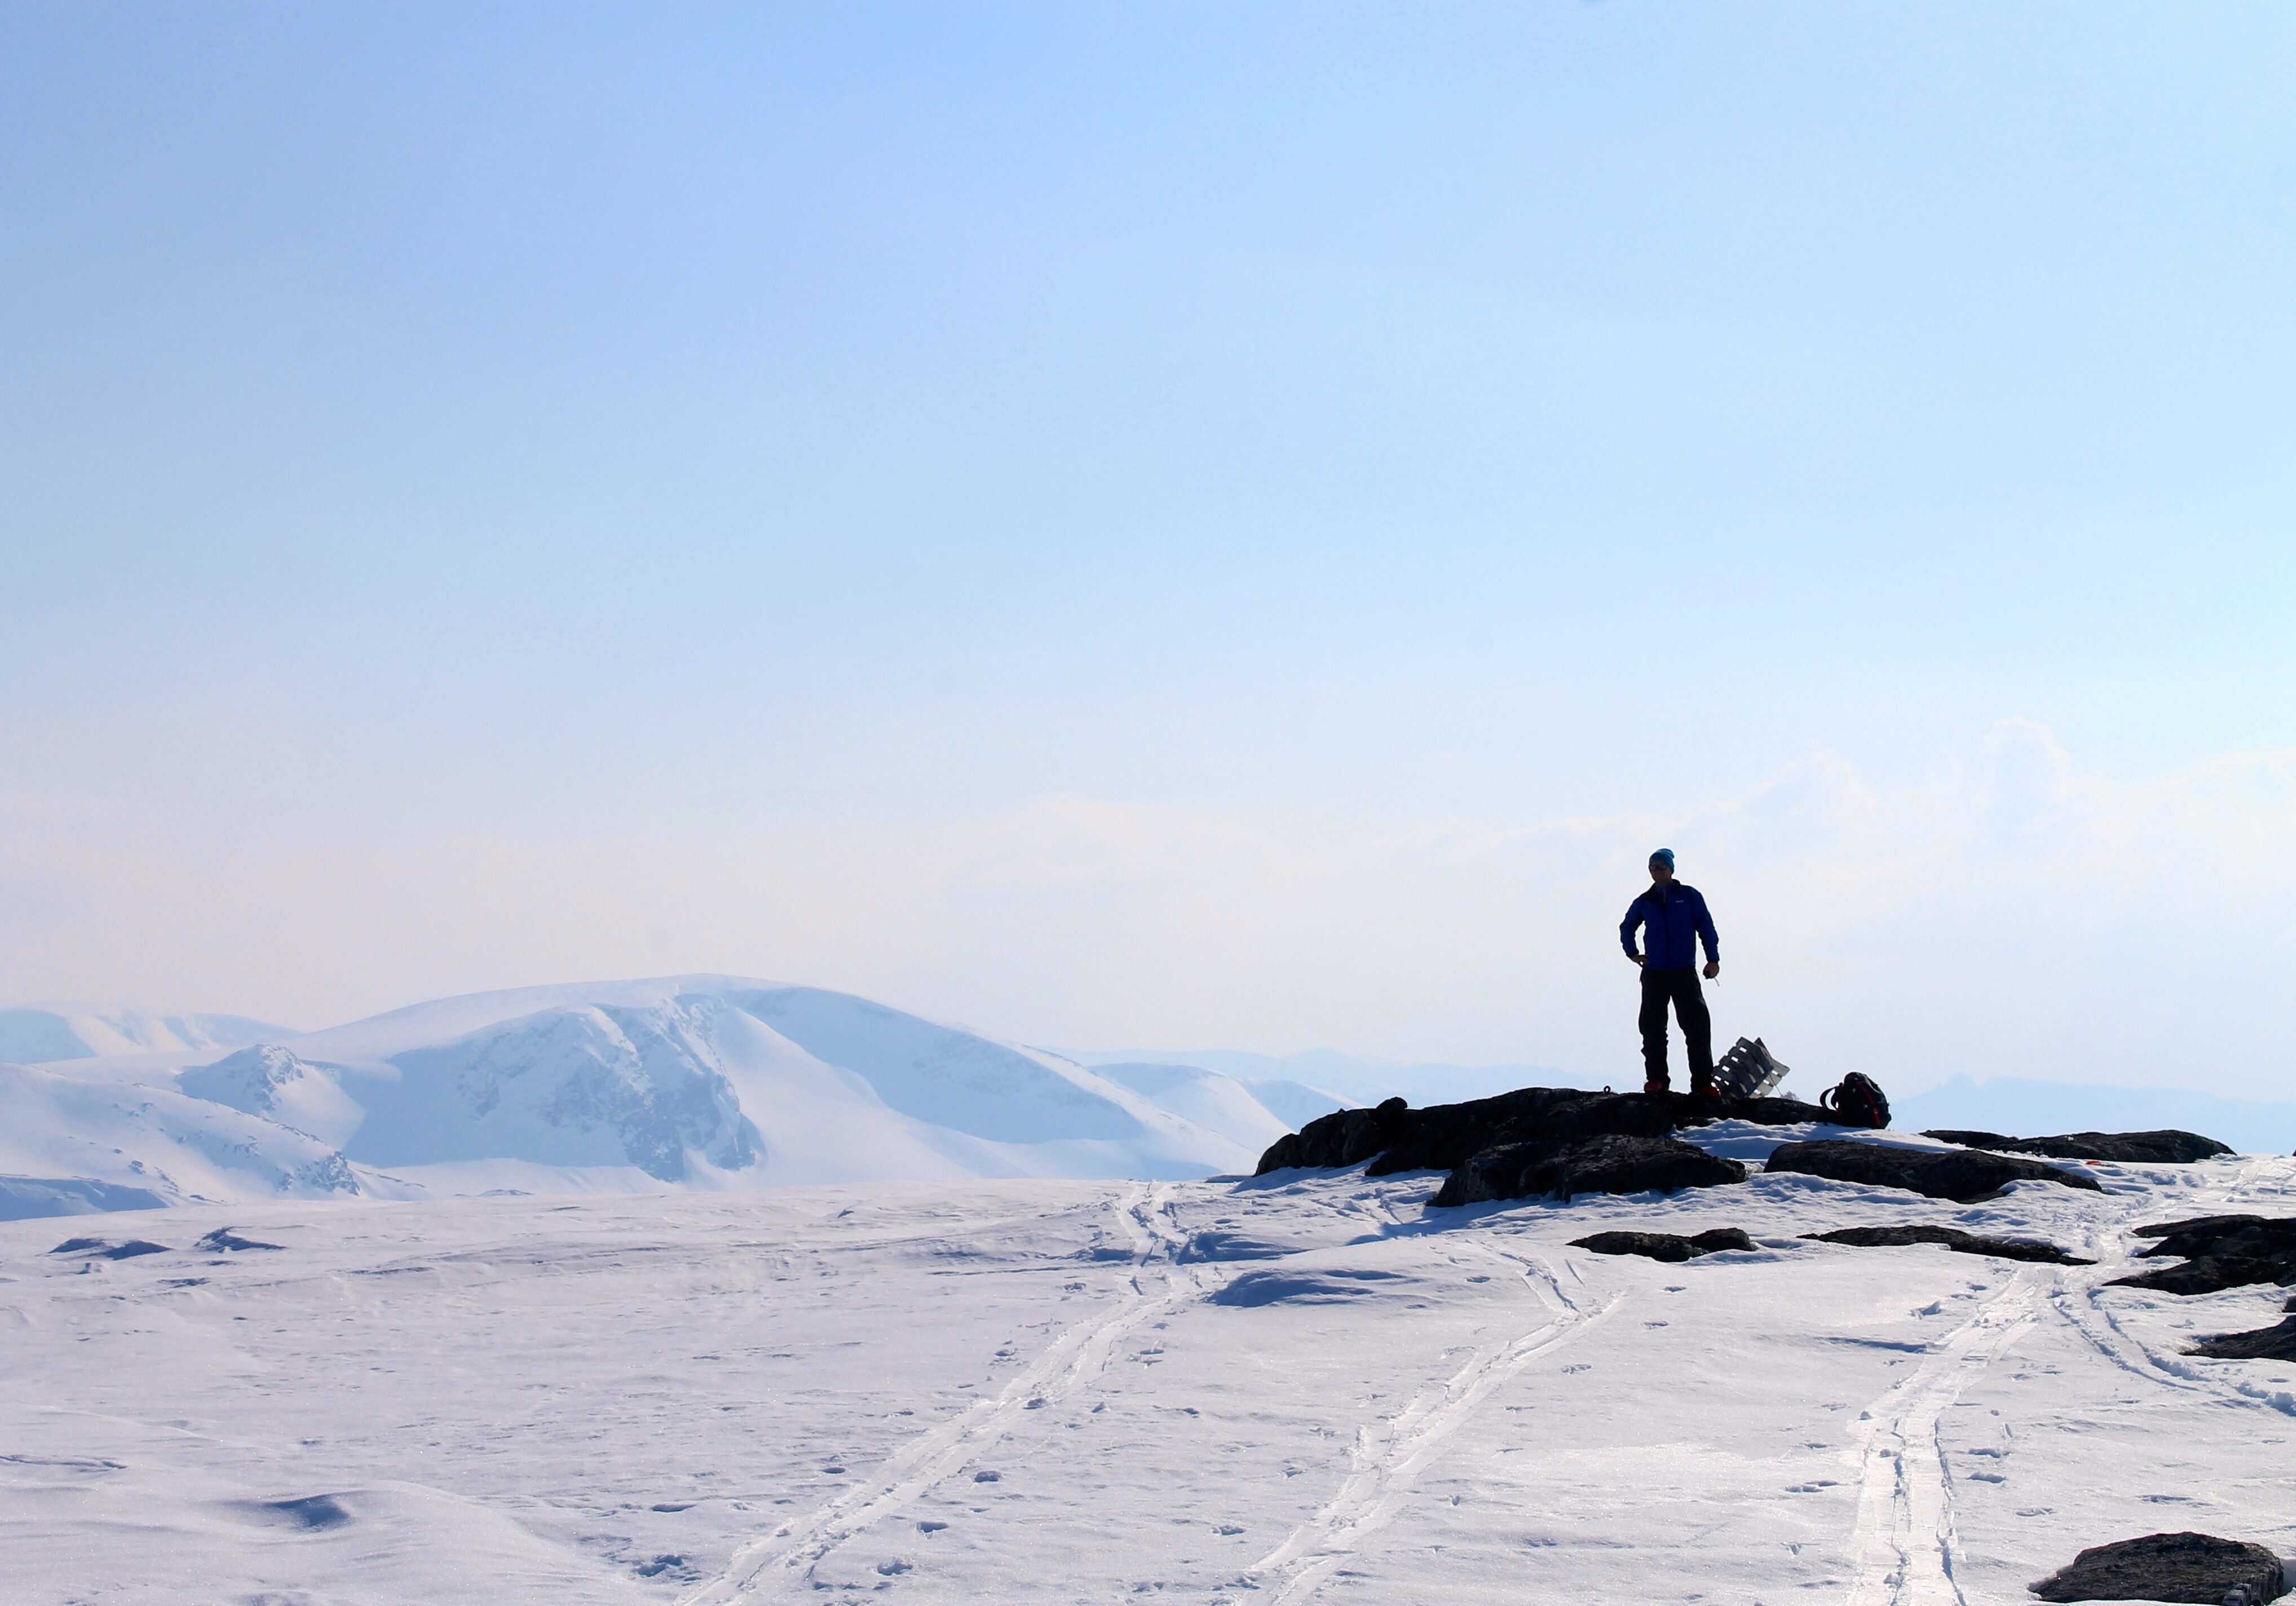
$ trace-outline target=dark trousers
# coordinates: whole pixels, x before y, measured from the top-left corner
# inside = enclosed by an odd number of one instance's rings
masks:
[[[1695,968],[1661,970],[1645,967],[1642,974],[1643,999],[1639,1018],[1647,1080],[1667,1082],[1667,1011],[1670,999],[1685,1038],[1693,1090],[1711,1084],[1715,1071],[1711,1056],[1711,1022]]]

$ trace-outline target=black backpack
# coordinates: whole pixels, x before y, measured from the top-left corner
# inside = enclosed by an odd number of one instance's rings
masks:
[[[1848,1073],[1841,1084],[1821,1094],[1820,1105],[1841,1125],[1874,1128],[1887,1128],[1890,1118],[1890,1104],[1879,1086],[1862,1073]]]

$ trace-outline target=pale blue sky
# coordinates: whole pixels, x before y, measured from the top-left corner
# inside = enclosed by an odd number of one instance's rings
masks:
[[[2009,752],[2128,826],[2059,890],[2087,941],[2159,978],[2223,937],[2187,873],[2106,912],[2086,880],[2205,857],[2228,887],[2284,887],[2290,837],[2296,583],[2296,15],[2281,6],[1488,6],[0,7],[0,994],[97,996],[324,1022],[434,992],[671,968],[749,970],[863,990],[1018,1036],[1567,1062],[1632,1049],[1580,981],[1537,983],[1494,932],[1603,958],[1647,832],[1681,834],[1686,879],[1725,877],[1739,930],[1811,932],[1831,872],[1796,880],[1701,824],[1828,775],[1824,815],[1932,902],[1922,939],[2014,1017],[2009,942],[1997,870],[1970,856]],[[1587,840],[1470,919],[1425,846],[1562,829]],[[2253,816],[2229,838],[2176,799],[2228,761]],[[2112,1042],[2230,1005],[2203,967]],[[1767,1004],[1783,1022],[1843,1006],[1782,958]],[[1478,979],[1437,1004],[1398,955],[1434,954]],[[2296,930],[2277,896],[2240,914],[2281,958]],[[1255,842],[1283,844],[1294,880],[1245,889]],[[2086,959],[2067,980],[2092,1011],[2131,1008]],[[1363,971],[1332,984],[1328,946],[1357,919]],[[1584,911],[1539,903],[1570,866],[1590,876]],[[1210,975],[1184,956],[1250,930]],[[1019,856],[1029,897],[985,892]]]

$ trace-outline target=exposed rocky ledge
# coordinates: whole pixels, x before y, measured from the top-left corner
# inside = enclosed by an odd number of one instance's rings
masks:
[[[1660,1233],[1622,1230],[1602,1232],[1572,1241],[1572,1246],[1607,1255],[1638,1255],[1663,1262],[1675,1263],[1724,1250],[1752,1250],[1756,1246],[1743,1229],[1717,1228],[1689,1236]]]
[[[1580,1193],[1629,1193],[1654,1190],[1665,1192],[1742,1183],[1746,1167],[1670,1137],[1644,1137],[1612,1134],[1571,1143],[1546,1137],[1489,1148],[1456,1168],[1431,1202],[1439,1207],[1554,1195],[1566,1201]]]
[[[2273,1326],[2209,1337],[2185,1353],[2198,1357],[2229,1360],[2268,1359],[2296,1363],[2296,1315],[2290,1315]]]
[[[2259,1545],[2189,1532],[2152,1535],[2085,1549],[2064,1569],[2030,1586],[2030,1592],[2046,1602],[2145,1601],[2205,1603],[2209,1606],[2253,1606],[2279,1598],[2285,1591],[2284,1569],[2276,1554]]]
[[[116,1260],[127,1259],[150,1254],[172,1252],[168,1246],[136,1239],[116,1241],[96,1237],[75,1237],[61,1243],[48,1252],[53,1255],[75,1255]]]
[[[1766,1125],[1832,1122],[1833,1118],[1816,1106],[1788,1098],[1722,1099],[1532,1087],[1488,1098],[1412,1110],[1398,1097],[1369,1110],[1344,1110],[1318,1118],[1273,1143],[1259,1160],[1259,1174],[1292,1167],[1341,1167],[1372,1160],[1366,1171],[1374,1176],[1414,1169],[1454,1169],[1478,1154],[1503,1145],[1540,1140],[1566,1143],[1602,1135],[1661,1138],[1678,1129],[1732,1118]]]
[[[2054,1244],[2034,1241],[1986,1237],[1955,1228],[1931,1225],[1911,1224],[1901,1225],[1846,1228],[1824,1233],[1801,1234],[1806,1240],[1857,1247],[1889,1247],[1936,1244],[1955,1251],[2028,1262],[2075,1266],[2093,1265],[2095,1261],[2072,1256]]]
[[[1976,1150],[1933,1151],[1844,1140],[1819,1140],[1781,1144],[1768,1159],[1767,1171],[1797,1173],[1867,1185],[1903,1188],[1926,1196],[1968,1203],[1995,1197],[2012,1183],[2023,1180],[2044,1180],[2088,1191],[2103,1191],[2094,1176],[2029,1159]]]
[[[1374,1108],[1336,1110],[1275,1142],[1261,1157],[1257,1171],[1365,1165],[1367,1176],[1440,1168],[1452,1174],[1432,1202],[1450,1206],[1493,1200],[1718,1185],[1743,1181],[1744,1168],[1675,1139],[1675,1132],[1731,1118],[1767,1127],[1838,1124],[1820,1107],[1789,1098],[1731,1099],[1532,1087],[1488,1098],[1414,1110],[1398,1097]],[[2026,1140],[1977,1131],[1945,1130],[1924,1135],[1962,1146],[1945,1151],[1832,1139],[1780,1144],[1767,1168],[1896,1189],[1965,1203],[1990,1199],[2018,1180],[2042,1180],[2077,1189],[2101,1191],[2097,1178],[2046,1159],[2185,1164],[2231,1151],[2199,1134],[2168,1130],[2125,1134],[2083,1133]]]
[[[2177,1129],[2115,1134],[2087,1132],[2030,1138],[2018,1138],[1984,1131],[1944,1129],[1924,1132],[1923,1136],[1974,1149],[2031,1153],[2053,1159],[2140,1163],[2192,1163],[2234,1152],[2227,1145],[2202,1135]]]
[[[2252,1215],[2225,1215],[2140,1226],[2133,1229],[2136,1235],[2161,1241],[2144,1258],[2179,1258],[2185,1263],[2117,1279],[2112,1285],[2132,1286],[2179,1295],[2198,1295],[2259,1283],[2296,1282],[2296,1218],[2271,1218]]]

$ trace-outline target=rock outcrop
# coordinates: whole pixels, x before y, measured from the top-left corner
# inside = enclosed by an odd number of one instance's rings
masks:
[[[197,1241],[197,1249],[211,1252],[231,1252],[254,1250],[279,1250],[284,1246],[241,1237],[229,1226],[216,1228]]]
[[[1717,1228],[1689,1236],[1642,1231],[1609,1231],[1572,1241],[1572,1246],[1607,1255],[1638,1255],[1663,1262],[1675,1263],[1723,1250],[1752,1250],[1756,1246],[1746,1233],[1737,1228]]]
[[[1955,1251],[2028,1262],[2078,1266],[2095,1264],[2093,1260],[2074,1257],[2052,1243],[1975,1235],[1957,1228],[1918,1224],[1901,1225],[1846,1228],[1824,1233],[1802,1234],[1806,1240],[1858,1247],[1889,1247],[1936,1244]]]
[[[2115,1280],[2113,1283],[2187,1296],[2267,1282],[2285,1284],[2296,1281],[2296,1218],[2272,1218],[2251,1215],[2226,1215],[2146,1225],[2133,1229],[2136,1235],[2161,1241],[2144,1258],[2178,1258],[2185,1263]]]
[[[2227,1145],[2197,1134],[2174,1129],[2115,1134],[2087,1132],[2030,1138],[2018,1138],[1984,1131],[1944,1129],[1923,1132],[1924,1136],[1975,1149],[2030,1153],[2054,1159],[2156,1164],[2193,1163],[2234,1152]]]
[[[1903,1188],[1926,1196],[1969,1203],[1994,1197],[2012,1183],[2023,1180],[2044,1180],[2088,1191],[2103,1191],[2095,1177],[2037,1161],[1977,1150],[1931,1151],[1843,1140],[1820,1140],[1781,1144],[1767,1162],[1769,1172],[1792,1172],[1868,1185]]]
[[[1744,1181],[1745,1167],[1673,1138],[1604,1135],[1575,1142],[1544,1138],[1499,1145],[1472,1156],[1456,1167],[1431,1202],[1439,1207],[1554,1195],[1566,1201],[1579,1193],[1626,1193],[1730,1184]]]
[[[2262,1546],[2190,1532],[2152,1535],[2086,1549],[2067,1567],[2029,1588],[2045,1602],[2147,1601],[2249,1606],[2279,1598],[2286,1589],[2281,1560]]]
[[[1453,1173],[1434,1201],[1443,1206],[1552,1193],[1617,1192],[1742,1182],[1744,1167],[1712,1157],[1670,1137],[1677,1130],[1733,1118],[1769,1126],[1832,1122],[1820,1108],[1787,1098],[1719,1099],[1529,1087],[1491,1098],[1414,1110],[1394,1098],[1374,1109],[1341,1110],[1321,1118],[1272,1144],[1259,1161],[1259,1174],[1293,1167],[1340,1167],[1369,1161],[1366,1174],[1377,1176],[1419,1169],[1445,1169]]]
[[[2291,1315],[2269,1327],[2209,1337],[2185,1353],[2194,1356],[2226,1360],[2266,1359],[2296,1363],[2296,1315]]]
[[[1394,1098],[1372,1110],[1344,1110],[1318,1118],[1269,1146],[1257,1168],[1259,1174],[1292,1167],[1338,1167],[1372,1160],[1369,1174],[1384,1175],[1412,1169],[1454,1169],[1476,1154],[1506,1144],[1544,1139],[1567,1143],[1603,1135],[1663,1137],[1677,1130],[1733,1118],[1767,1125],[1833,1122],[1817,1106],[1786,1098],[1699,1099],[1680,1093],[1653,1095],[1534,1087],[1483,1099],[1414,1110]]]
[[[48,1253],[54,1255],[78,1255],[95,1258],[120,1260],[157,1253],[170,1253],[169,1247],[145,1241],[132,1239],[118,1242],[102,1238],[78,1237],[65,1241]]]

